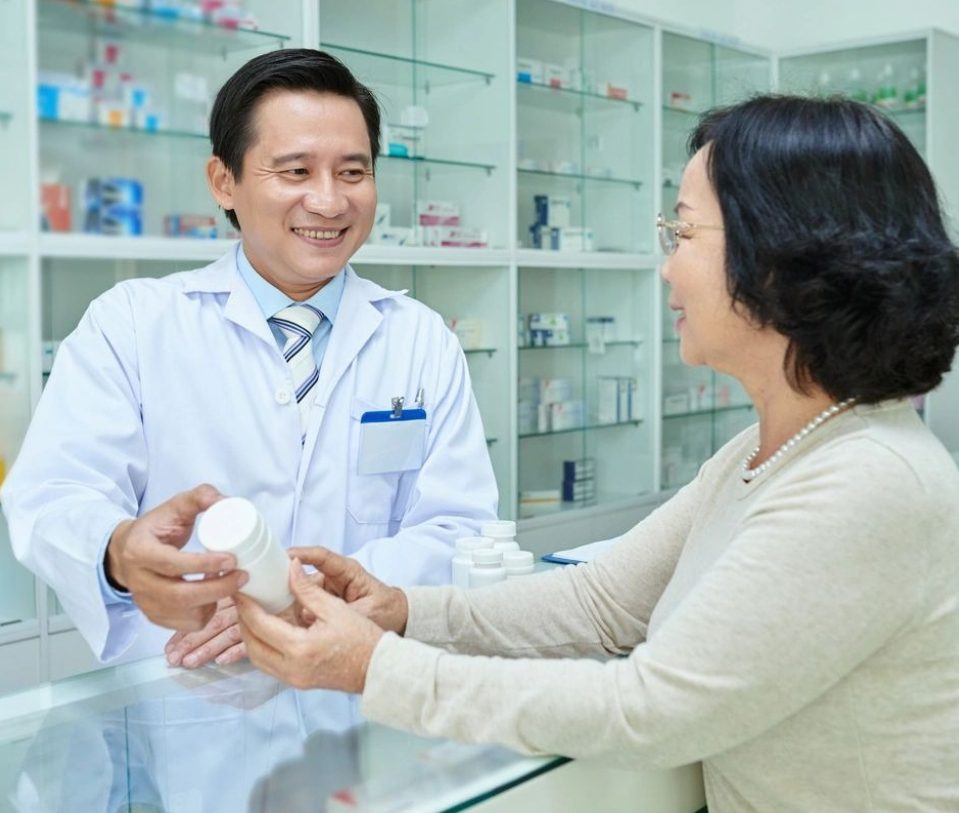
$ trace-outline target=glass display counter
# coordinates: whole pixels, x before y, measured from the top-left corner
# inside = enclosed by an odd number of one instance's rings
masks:
[[[699,764],[666,771],[618,769],[598,760],[571,760],[561,757],[526,757],[499,746],[458,744],[448,740],[421,738],[363,720],[358,697],[334,692],[293,690],[244,664],[228,667],[206,666],[192,672],[168,667],[160,658],[113,667],[0,698],[0,807],[18,811],[122,811],[142,813],[267,813],[448,813],[469,809],[482,813],[517,813],[532,810],[562,810],[613,813],[629,803],[662,813],[702,813],[705,797]]]

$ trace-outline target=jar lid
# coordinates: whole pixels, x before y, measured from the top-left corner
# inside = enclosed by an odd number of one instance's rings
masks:
[[[481,532],[482,536],[497,539],[509,539],[515,537],[516,533],[516,522],[507,520],[497,520],[484,522],[481,527]]]
[[[247,499],[240,497],[230,497],[215,503],[200,518],[197,528],[197,535],[200,542],[207,550],[215,552],[228,552],[240,557],[254,548],[259,542],[262,531],[262,522],[255,506]]]
[[[476,549],[485,548],[491,548],[493,544],[493,540],[484,536],[474,536],[470,537],[462,537],[456,540],[455,547],[457,552],[468,552]]]
[[[503,558],[504,563],[508,569],[512,567],[532,567],[534,564],[534,558],[532,552],[522,550],[504,551]]]
[[[472,559],[475,564],[490,564],[495,565],[502,564],[503,560],[503,552],[490,548],[480,548],[472,551]]]

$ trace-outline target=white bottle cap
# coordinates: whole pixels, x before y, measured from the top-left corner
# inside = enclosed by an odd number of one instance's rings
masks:
[[[214,504],[200,518],[197,529],[197,536],[204,548],[211,551],[232,553],[239,558],[252,551],[260,544],[262,533],[262,521],[256,508],[249,500],[241,497],[228,497]]]
[[[487,564],[488,565],[498,565],[503,563],[503,552],[489,548],[479,548],[472,551],[472,555],[473,563],[477,565]]]
[[[508,551],[503,553],[503,559],[504,564],[508,570],[515,568],[524,568],[533,567],[534,563],[534,558],[532,552],[520,550]]]
[[[482,536],[497,539],[510,539],[516,536],[516,522],[507,520],[497,520],[493,521],[488,521],[482,524],[481,529]]]
[[[455,548],[458,553],[467,553],[474,550],[482,548],[491,548],[493,545],[493,540],[484,536],[475,536],[471,537],[463,537],[456,540]]]

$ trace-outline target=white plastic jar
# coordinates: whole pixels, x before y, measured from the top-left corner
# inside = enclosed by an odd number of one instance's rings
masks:
[[[516,522],[508,520],[493,520],[482,523],[481,527],[481,536],[487,537],[492,539],[494,543],[506,541],[511,541],[515,542],[516,532]]]
[[[479,548],[472,551],[473,562],[469,576],[469,584],[470,588],[482,587],[506,580],[506,572],[503,562],[503,552],[490,548]]]
[[[236,557],[237,569],[246,571],[250,577],[241,592],[257,601],[271,613],[278,613],[293,604],[294,598],[289,587],[289,573],[290,559],[274,538],[273,534],[252,502],[242,497],[230,497],[215,503],[200,518],[197,530],[198,541],[209,551],[231,553]]]
[[[456,551],[451,564],[451,583],[455,586],[466,588],[470,587],[470,570],[473,563],[472,554],[474,550],[486,548],[491,549],[494,541],[486,537],[478,536],[464,537],[457,539],[455,545]]]
[[[534,574],[534,559],[533,554],[529,551],[516,550],[505,552],[503,556],[504,568],[506,572],[507,579],[511,579]]]

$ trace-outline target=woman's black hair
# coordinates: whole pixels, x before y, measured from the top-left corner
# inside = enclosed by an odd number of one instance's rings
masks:
[[[725,232],[726,271],[730,295],[759,325],[770,326],[790,340],[784,368],[791,386],[804,393],[815,383],[836,400],[855,397],[864,404],[923,393],[937,386],[951,365],[959,337],[959,256],[946,231],[934,182],[922,158],[900,129],[879,111],[847,99],[766,95],[706,113],[689,139],[690,156],[707,146],[708,174],[722,210]]]
[[[338,95],[355,100],[364,118],[370,140],[371,158],[374,164],[379,151],[380,115],[378,103],[372,91],[357,80],[344,64],[328,53],[306,48],[271,50],[248,61],[227,80],[216,96],[210,118],[210,135],[213,155],[219,157],[236,180],[241,180],[244,156],[254,141],[254,115],[258,100],[273,90],[308,91]],[[241,228],[234,211],[228,209],[225,214],[234,227]]]

